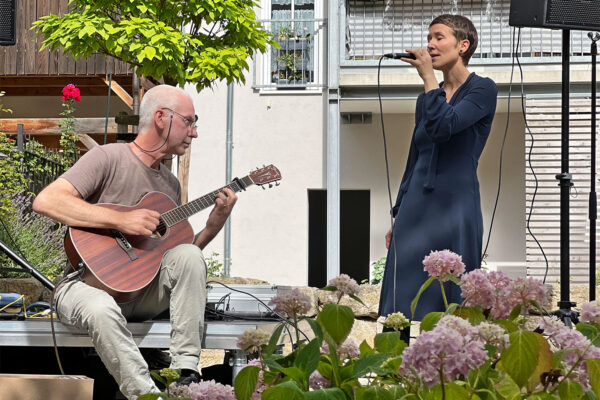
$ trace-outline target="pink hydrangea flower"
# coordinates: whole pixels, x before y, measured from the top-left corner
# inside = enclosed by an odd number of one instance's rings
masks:
[[[560,350],[571,350],[564,353],[562,361],[566,364],[567,369],[571,369],[583,354],[583,360],[574,368],[572,378],[579,382],[585,391],[590,390],[587,367],[585,359],[600,359],[600,348],[592,345],[590,340],[584,336],[581,332],[566,326],[556,317],[543,317],[540,321],[539,326],[548,337],[553,346]]]
[[[582,305],[581,309],[580,320],[583,322],[590,322],[600,324],[600,304],[596,299],[595,301],[587,302]]]
[[[483,342],[478,339],[477,328],[470,325],[468,321],[454,316],[449,315],[442,318],[433,330],[422,333],[418,336],[414,344],[405,349],[402,356],[403,362],[399,369],[399,373],[409,379],[419,380],[421,378],[430,388],[440,382],[440,371],[443,372],[444,381],[452,381],[462,375],[466,375],[470,369],[478,367],[486,361],[488,357]]]
[[[461,295],[465,300],[466,306],[481,306],[484,310],[488,310],[492,316],[497,319],[502,319],[507,318],[514,307],[520,304],[523,306],[523,312],[529,309],[532,300],[542,304],[546,299],[547,293],[546,288],[542,281],[532,278],[520,278],[512,280],[502,272],[498,271],[487,272],[483,270],[478,269],[467,273],[461,277]]]
[[[447,275],[460,276],[465,270],[465,266],[461,259],[463,257],[449,250],[444,250],[442,251],[431,251],[430,254],[423,259],[424,270],[432,277],[440,278],[444,281],[448,280]]]
[[[358,358],[360,355],[360,351],[358,347],[355,342],[351,339],[346,339],[340,346],[337,350],[337,355],[339,360],[344,360],[352,358]],[[322,345],[320,350],[321,354],[329,354],[330,352],[329,346],[327,342],[323,340]]]
[[[273,306],[276,313],[284,313],[293,318],[306,314],[312,308],[312,302],[309,296],[298,289],[294,289],[290,292],[281,294],[274,297],[270,300],[269,305]]]
[[[322,376],[318,371],[319,370],[316,370],[310,375],[309,380],[309,388],[316,390],[320,389],[329,388],[330,386],[330,381]]]
[[[356,296],[359,292],[360,288],[357,282],[347,274],[340,274],[338,277],[334,278],[329,281],[328,285],[337,288],[337,290],[343,294],[351,295]]]
[[[270,337],[270,333],[257,329],[250,329],[245,331],[238,337],[237,346],[242,350],[250,352],[255,352],[260,350],[262,346],[268,344]]]
[[[213,380],[208,381],[202,381],[198,383],[191,383],[189,386],[190,393],[193,400],[236,400],[232,386],[219,384]]]

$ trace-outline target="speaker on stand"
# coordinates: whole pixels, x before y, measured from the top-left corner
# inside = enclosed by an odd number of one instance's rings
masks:
[[[16,44],[16,0],[0,0],[0,46],[10,46]]]
[[[569,192],[573,185],[571,181],[572,176],[569,172],[569,92],[570,30],[600,30],[600,6],[598,0],[511,0],[509,20],[509,25],[517,27],[532,27],[556,29],[562,29],[562,94],[561,117],[561,172],[556,175],[560,188],[560,292],[559,311],[553,312],[568,326],[577,321],[577,315],[572,309],[576,304],[570,301],[570,259],[569,236],[570,232],[569,219]],[[590,285],[595,285],[595,274],[590,273]]]

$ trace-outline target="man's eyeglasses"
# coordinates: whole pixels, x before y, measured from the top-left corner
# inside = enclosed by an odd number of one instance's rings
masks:
[[[189,128],[196,129],[197,127],[196,123],[198,120],[198,116],[194,114],[194,118],[193,120],[190,118],[186,117],[179,113],[169,108],[165,107],[161,107],[161,109],[169,110],[170,111],[178,116],[183,120],[185,125]]]

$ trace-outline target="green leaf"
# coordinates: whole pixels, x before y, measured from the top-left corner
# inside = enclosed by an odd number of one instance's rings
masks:
[[[320,357],[320,353],[321,341],[317,339],[313,339],[313,340],[299,350],[296,358],[294,362],[294,365],[304,372],[307,379],[313,371],[317,368],[319,361]]]
[[[295,382],[291,381],[287,381],[274,386],[273,386],[265,390],[262,395],[262,400],[304,400],[304,394],[300,388]]]
[[[321,389],[308,392],[304,392],[304,399],[309,400],[346,400],[346,396],[342,390],[338,388],[329,388],[325,389]]]
[[[600,332],[597,327],[589,323],[581,322],[576,325],[576,329],[579,331],[595,345],[595,346],[600,347],[600,335],[599,337]]]
[[[328,291],[336,291],[338,290],[337,287],[333,286],[327,286],[322,288],[319,290]]]
[[[372,371],[376,368],[381,366],[381,364],[387,360],[389,356],[386,354],[375,354],[368,356],[359,358],[354,365],[354,371],[352,377],[357,378],[361,377]]]
[[[506,371],[518,386],[523,388],[536,368],[538,362],[539,348],[539,344],[534,332],[518,331],[510,334],[510,346],[502,352],[501,357],[502,368]]]
[[[521,313],[522,307],[521,303],[513,308],[510,314],[508,320],[510,321],[514,321]]]
[[[581,386],[578,382],[567,380],[563,380],[558,386],[558,391],[560,399],[579,399],[583,394],[583,390]]]
[[[418,303],[419,299],[422,294],[431,284],[436,278],[434,277],[429,277],[422,285],[417,293],[415,297],[412,301],[410,305],[411,315],[411,319],[415,318],[414,317],[415,310]]]
[[[332,379],[333,371],[331,364],[324,362],[320,362],[317,368],[317,371],[325,378],[329,380],[331,380]]]
[[[482,311],[480,307],[464,307],[455,311],[455,315],[465,319],[469,321],[473,325],[477,325],[482,322],[486,321],[486,318]]]
[[[350,307],[331,303],[325,305],[317,317],[317,320],[338,346],[342,344],[349,334],[352,328],[354,321],[354,315]]]
[[[301,369],[295,366],[291,366],[293,367],[284,368],[282,371],[285,375],[292,379],[300,385],[304,387],[307,382],[308,378]]]
[[[405,346],[397,346],[402,343],[400,339],[400,332],[382,332],[384,333],[377,334],[374,339],[374,345],[376,350],[381,353],[389,353],[395,355],[397,355],[401,353]]]
[[[362,393],[360,400],[394,400],[392,394],[382,387],[378,386],[371,386]]]
[[[360,353],[361,357],[367,355],[369,355],[374,353],[374,349],[365,341],[367,340],[363,340],[359,346]]]
[[[256,388],[260,371],[260,368],[257,366],[247,366],[240,371],[236,376],[234,383],[234,389],[237,400],[249,400]]]
[[[508,333],[512,333],[515,332],[519,330],[518,326],[512,322],[505,320],[495,320],[494,323],[504,328]]]
[[[468,394],[467,390],[463,387],[453,382],[448,382],[444,384],[445,400],[463,400],[468,398]],[[433,389],[434,397],[440,399],[442,398],[442,390],[441,385],[436,385]]]
[[[421,332],[425,331],[429,331],[433,329],[439,321],[444,315],[444,313],[442,312],[431,312],[424,316],[421,322],[420,327]]]
[[[589,380],[593,391],[596,396],[600,397],[600,359],[588,359],[585,360],[588,372]]]
[[[156,55],[156,50],[154,47],[148,46],[146,47],[145,47],[143,51],[146,56],[147,59],[150,60],[154,59]]]
[[[389,391],[394,399],[399,399],[403,397],[406,393],[406,391],[403,386],[397,385],[390,387]]]
[[[499,394],[504,398],[508,400],[515,400],[521,398],[519,386],[512,380],[510,376],[506,375],[497,383],[493,386]]]
[[[313,331],[314,334],[316,339],[318,339],[321,343],[323,340],[323,332],[321,326],[315,319],[311,318],[304,318],[303,320],[307,322],[310,326]]]
[[[539,346],[539,350],[536,368],[528,382],[527,386],[530,392],[533,392],[536,387],[538,386],[541,381],[541,375],[546,372],[550,371],[552,368],[552,361],[551,363],[552,353],[549,342],[541,335],[535,332],[535,335]]]
[[[275,350],[279,341],[282,331],[284,328],[286,323],[285,322],[280,324],[274,329],[268,344],[267,345],[264,350],[267,355],[272,355]]]

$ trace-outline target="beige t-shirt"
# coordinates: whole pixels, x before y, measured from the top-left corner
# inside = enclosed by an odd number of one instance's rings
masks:
[[[80,194],[83,199],[93,204],[98,203],[108,203],[132,206],[138,203],[146,193],[155,191],[164,193],[168,196],[177,204],[181,204],[181,190],[178,180],[162,163],[159,170],[148,167],[136,156],[128,144],[124,143],[116,143],[95,147],[86,154],[61,176],[72,184]]]

